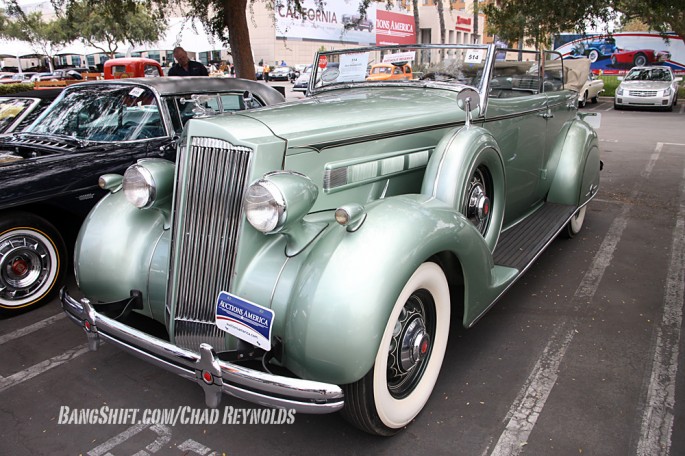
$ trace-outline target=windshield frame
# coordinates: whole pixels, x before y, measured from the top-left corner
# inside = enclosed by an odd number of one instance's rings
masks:
[[[307,90],[307,97],[332,90],[344,89],[358,87],[398,86],[417,87],[437,87],[459,92],[464,87],[474,87],[481,95],[481,103],[485,102],[483,89],[489,80],[491,68],[491,63],[494,57],[494,46],[486,44],[413,44],[409,45],[396,45],[370,46],[329,51],[317,52],[311,65],[312,69]],[[398,80],[345,82],[315,87],[317,74],[321,74],[318,63],[323,55],[328,61],[330,56],[334,56],[338,59],[340,55],[355,53],[406,51],[464,50],[467,49],[474,49],[487,51],[483,63],[483,73],[478,87],[459,83],[422,80],[412,80],[406,81]]]
[[[675,78],[674,74],[670,70],[669,68],[661,67],[641,67],[632,69],[624,76],[624,81],[653,82],[672,83]],[[651,79],[651,75],[657,70],[667,73],[670,78],[669,80]],[[629,78],[631,74],[636,74],[640,75],[646,72],[649,74],[650,78],[648,79],[641,79]]]
[[[174,130],[170,125],[170,120],[164,103],[158,92],[155,88],[143,84],[119,83],[95,83],[75,84],[65,89],[53,102],[48,108],[44,110],[36,120],[24,130],[25,133],[50,137],[70,137],[77,141],[84,143],[133,143],[144,141],[157,140],[161,138],[166,138],[170,136],[169,132]],[[88,92],[104,93],[105,90],[112,91],[118,90],[125,91],[130,95],[131,91],[136,89],[142,90],[141,94],[147,93],[151,94],[159,114],[159,125],[163,131],[163,135],[148,137],[141,137],[130,139],[113,139],[109,140],[75,136],[57,132],[41,131],[41,129],[37,129],[53,112],[57,111],[64,99],[73,95],[72,94],[85,91]],[[95,98],[100,98],[97,94]]]

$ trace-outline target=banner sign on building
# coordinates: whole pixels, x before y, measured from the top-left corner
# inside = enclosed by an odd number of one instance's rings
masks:
[[[416,33],[414,19],[414,15],[402,14],[378,9],[376,12],[376,45],[412,44],[416,44]]]
[[[657,32],[620,32],[609,35],[591,35],[563,34],[556,37],[554,45],[556,51],[560,52],[564,58],[588,58],[591,63],[591,69],[595,72],[601,72],[605,74],[622,74],[634,66],[657,65],[666,65],[678,72],[685,71],[685,42],[678,36],[670,34],[668,42]]]
[[[466,32],[472,32],[472,18],[469,17],[457,16],[456,24],[455,25],[455,29],[458,30]]]
[[[359,0],[345,0],[333,2],[323,2],[321,9],[314,0],[303,0],[302,5],[302,12],[298,12],[294,7],[286,2],[281,2],[275,6],[276,32],[276,38],[324,41],[334,41],[367,45],[376,43],[375,25],[376,21],[376,5],[370,5],[366,12],[366,17],[361,18],[359,14]]]

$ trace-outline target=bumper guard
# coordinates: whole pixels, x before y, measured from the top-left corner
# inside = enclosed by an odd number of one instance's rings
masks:
[[[77,300],[69,295],[66,286],[60,290],[60,301],[67,316],[76,324],[84,329],[87,335],[91,352],[97,350],[100,339],[114,344],[140,358],[165,369],[177,375],[196,382],[204,389],[206,405],[214,408],[220,405],[222,392],[247,401],[274,408],[294,409],[297,413],[322,414],[336,412],[344,406],[344,396],[340,387],[332,384],[275,375],[247,368],[219,359],[214,350],[209,344],[200,344],[200,354],[178,347],[168,342],[123,324],[96,311],[88,299]]]

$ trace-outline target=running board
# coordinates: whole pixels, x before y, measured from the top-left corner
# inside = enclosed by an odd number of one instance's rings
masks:
[[[552,203],[545,203],[537,212],[501,234],[493,256],[495,264],[510,267],[523,272],[549,244],[565,226],[576,211],[577,207]]]

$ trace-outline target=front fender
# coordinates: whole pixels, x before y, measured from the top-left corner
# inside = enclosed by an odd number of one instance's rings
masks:
[[[286,267],[274,293],[273,308],[286,308],[284,327],[284,364],[292,371],[304,378],[341,384],[351,383],[363,377],[372,367],[387,320],[401,290],[417,266],[442,252],[451,252],[457,257],[463,268],[467,306],[472,313],[492,302],[514,275],[503,274],[493,263],[490,252],[482,237],[469,221],[459,213],[440,201],[424,195],[403,195],[374,202],[367,207],[367,219],[358,231],[350,232],[336,224],[330,226],[299,264]],[[447,276],[455,271],[445,271]]]
[[[575,118],[571,123],[565,136],[554,147],[551,157],[558,156],[558,162],[547,198],[548,202],[577,206],[582,206],[596,194],[599,186],[599,178],[600,162],[597,132],[584,121]]]
[[[80,289],[90,300],[108,302],[128,298],[132,289],[140,290],[143,294],[144,306],[142,313],[164,324],[164,304],[166,289],[170,234],[169,230],[164,230],[165,218],[162,212],[150,209],[142,210],[135,207],[127,201],[122,190],[106,196],[94,207],[85,220],[81,228],[76,242],[74,259],[76,278]]]

